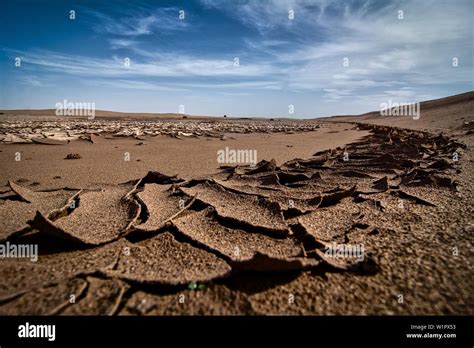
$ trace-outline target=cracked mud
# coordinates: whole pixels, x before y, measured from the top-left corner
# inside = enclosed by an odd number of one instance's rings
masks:
[[[85,187],[39,190],[11,180],[0,197],[0,240],[11,243],[39,243],[39,261],[0,259],[0,313],[9,315],[38,314],[87,315],[227,314],[262,314],[260,293],[269,290],[265,286],[271,276],[274,283],[291,284],[294,278],[322,274],[323,282],[330,283],[333,276],[346,273],[355,278],[370,277],[389,267],[383,259],[384,250],[383,235],[398,232],[402,237],[458,193],[458,163],[451,161],[452,153],[465,146],[452,139],[423,132],[371,125],[358,125],[371,134],[344,147],[315,153],[311,158],[290,160],[278,166],[273,159],[262,160],[255,166],[222,166],[216,174],[188,180],[154,171],[129,183],[92,188]],[[99,135],[92,136],[78,121],[55,141],[46,140],[49,125],[31,130],[43,138],[30,137],[14,123],[4,123],[2,142],[35,142],[54,145],[84,137],[92,142],[103,141]],[[223,129],[207,129],[205,124],[196,124],[192,130],[183,134],[180,123],[164,124],[164,129],[139,128],[126,132],[129,126],[107,123],[116,136],[142,135],[164,132],[171,136],[211,135]],[[327,254],[332,245],[343,247],[357,244],[365,245],[363,257],[337,258]],[[260,277],[263,289],[247,289],[254,276]],[[177,296],[184,294],[187,299],[180,304]],[[313,130],[309,125],[299,131]],[[284,127],[271,131],[286,132]]]

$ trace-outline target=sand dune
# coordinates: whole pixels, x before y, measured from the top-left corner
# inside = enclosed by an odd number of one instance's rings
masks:
[[[376,111],[356,116],[340,116],[325,118],[323,120],[331,120],[345,122],[360,122],[405,128],[438,132],[456,131],[460,131],[472,129],[474,120],[474,92],[467,92],[461,94],[433,100],[420,102],[420,118],[416,120],[409,116],[381,116],[380,111]]]

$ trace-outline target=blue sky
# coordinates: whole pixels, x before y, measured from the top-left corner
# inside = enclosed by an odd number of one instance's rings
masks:
[[[187,114],[206,115],[312,117],[340,114],[353,114],[380,109],[380,103],[421,101],[473,90],[473,26],[474,0],[432,1],[428,0],[394,1],[269,0],[241,1],[237,0],[131,1],[81,0],[75,1],[45,0],[7,0],[1,2],[0,61],[0,109],[51,108],[64,99],[75,102],[94,102],[97,109],[133,112],[178,112],[181,104]],[[21,58],[21,66],[15,66],[15,58]],[[70,19],[70,10],[75,10],[75,20]],[[180,11],[184,11],[184,19],[179,19]],[[458,65],[453,67],[453,58],[457,59]]]

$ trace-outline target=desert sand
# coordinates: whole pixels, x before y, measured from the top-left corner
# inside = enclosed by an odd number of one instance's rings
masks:
[[[370,114],[311,120],[254,120],[164,117],[160,119],[146,115],[100,118],[93,120],[59,118],[45,112],[3,111],[0,121],[0,186],[0,237],[1,243],[38,245],[39,255],[35,263],[27,258],[0,258],[0,313],[8,315],[28,314],[91,315],[253,315],[286,314],[314,315],[355,314],[473,314],[472,251],[473,222],[472,159],[473,92],[421,104],[421,119]],[[218,163],[217,152],[226,148],[256,150],[258,163]],[[334,257],[327,251],[334,247],[355,248],[363,254]]]

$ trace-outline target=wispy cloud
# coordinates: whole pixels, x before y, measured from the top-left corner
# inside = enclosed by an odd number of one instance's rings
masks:
[[[380,88],[392,87],[415,86],[427,88],[433,85],[472,84],[472,50],[466,43],[473,40],[472,25],[465,9],[474,6],[467,1],[455,1],[451,4],[431,1],[396,1],[383,3],[374,1],[315,1],[286,1],[238,2],[241,11],[235,11],[244,24],[258,29],[261,37],[246,41],[249,47],[265,54],[268,59],[288,67],[287,84],[289,89],[319,91],[324,90],[323,97],[331,100],[348,99],[371,93],[375,97],[395,95],[395,90],[381,93]],[[277,26],[289,32],[294,29],[288,25],[285,11],[290,8],[295,10],[295,17],[306,25],[307,35],[289,40],[283,47],[273,46],[266,43]],[[462,57],[463,63],[456,67],[452,65],[452,57]],[[397,93],[398,97],[408,96],[407,90]],[[224,6],[223,2],[212,2],[215,7]],[[399,11],[403,11],[403,19],[399,19]]]
[[[120,77],[134,76],[151,77],[165,77],[218,76],[253,77],[270,75],[278,72],[272,65],[265,63],[247,63],[243,61],[236,65],[233,56],[227,59],[209,59],[169,53],[165,54],[155,54],[153,59],[141,59],[137,61],[130,57],[94,58],[84,56],[70,55],[49,51],[37,50],[30,52],[11,51],[12,56],[20,55],[24,57],[23,62],[28,65],[26,67],[33,70],[38,69],[45,71],[81,76]],[[126,64],[126,58],[129,59],[130,65]]]
[[[139,42],[136,40],[127,39],[117,38],[110,38],[109,41],[110,45],[112,49],[131,48],[137,45],[138,45]]]
[[[38,87],[49,87],[54,86],[54,85],[50,83],[50,82],[43,78],[37,77],[39,76],[28,74],[30,75],[28,75],[23,74],[18,77],[18,81],[22,84],[27,86]]]
[[[145,81],[126,79],[101,79],[93,78],[95,79],[86,80],[85,84],[93,86],[116,88],[131,90],[156,91],[176,92],[177,91],[189,91],[189,89],[184,88],[170,87],[166,85],[160,85],[156,83],[144,82]]]
[[[274,0],[252,1],[238,0],[230,2],[225,0],[201,0],[202,4],[209,8],[219,9],[237,18],[250,28],[254,28],[263,35],[268,34],[273,30],[280,28],[287,30],[294,30],[298,32],[303,32],[305,28],[314,18],[315,13],[322,11],[325,5],[326,1],[319,2],[314,0]]]
[[[9,76],[17,83],[32,86],[61,86],[66,78],[73,85],[86,85],[89,91],[96,85],[106,94],[109,89],[127,89],[140,95],[145,91],[169,91],[183,99],[191,96],[201,100],[206,96],[211,104],[217,96],[247,96],[255,102],[236,106],[252,108],[261,101],[261,110],[271,109],[280,104],[296,103],[293,98],[305,104],[308,114],[322,105],[379,105],[381,99],[421,99],[473,88],[473,63],[471,14],[474,10],[473,0],[453,0],[448,2],[431,0],[221,0],[202,0],[193,4],[183,3],[186,8],[186,20],[178,18],[181,8],[144,0],[130,5],[111,6],[107,3],[89,4],[87,8],[78,6],[79,16],[73,28],[77,41],[68,43],[67,49],[45,42],[23,46],[5,36],[6,55],[10,61],[17,56],[22,57],[23,77],[13,70]],[[84,49],[83,42],[88,42],[90,50]],[[288,17],[291,10],[295,18]],[[459,64],[453,65],[454,58]]]
[[[90,18],[95,19],[94,24],[94,29],[101,34],[110,34],[115,36],[130,37],[136,37],[175,31],[187,29],[188,22],[179,18],[179,8],[173,7],[151,9],[138,7],[133,10],[128,10],[126,14],[119,14],[113,17],[100,11],[85,8],[84,11],[89,14]]]

